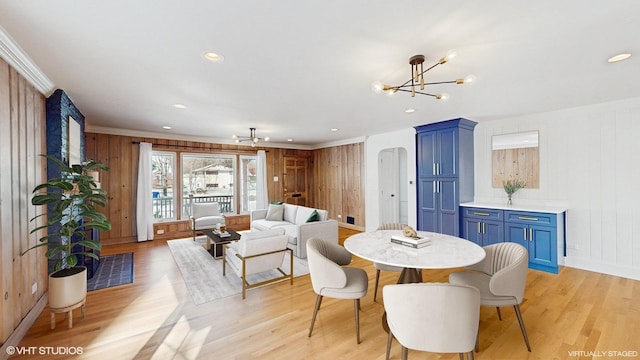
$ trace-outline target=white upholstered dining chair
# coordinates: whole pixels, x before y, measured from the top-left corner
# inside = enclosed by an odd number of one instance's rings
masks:
[[[468,359],[473,359],[473,351],[476,341],[479,321],[480,303],[480,293],[478,289],[470,286],[441,283],[415,283],[409,284],[386,285],[383,289],[384,302],[389,330],[386,359],[389,359],[392,341],[394,336],[402,346],[402,359],[406,360],[408,355],[408,349],[441,353],[459,353],[462,360],[464,352],[468,354]]]
[[[340,245],[317,238],[310,238],[306,244],[308,265],[313,289],[317,296],[308,336],[311,337],[317,314],[324,296],[340,299],[353,299],[355,316],[357,343],[360,344],[359,317],[360,299],[366,295],[368,288],[368,280],[367,273],[362,269],[343,266],[349,264],[352,258],[350,253]]]
[[[374,266],[376,270],[376,274],[374,290],[374,303],[377,299],[377,289],[378,291],[380,273],[381,271],[398,272],[398,273],[402,272],[403,268],[401,267],[383,264],[377,262],[373,262]],[[387,223],[380,226],[376,230],[401,230],[408,225],[399,223]]]
[[[513,306],[529,353],[531,349],[519,305],[523,301],[528,267],[528,250],[518,243],[507,242],[489,245],[482,248],[486,251],[486,257],[478,263],[464,268],[469,271],[456,272],[449,274],[449,282],[453,284],[468,285],[478,288],[481,294],[481,306],[495,306],[500,320],[501,320],[500,306]]]

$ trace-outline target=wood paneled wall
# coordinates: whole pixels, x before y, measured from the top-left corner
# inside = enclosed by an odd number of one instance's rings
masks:
[[[42,219],[31,223],[30,219],[42,213],[44,208],[30,205],[31,191],[36,185],[45,181],[44,160],[38,155],[46,153],[45,142],[45,98],[9,65],[0,58],[0,260],[0,276],[2,283],[0,318],[0,342],[4,343],[21,321],[29,312],[47,289],[48,283],[47,265],[44,246],[21,256],[22,252],[38,243],[41,233],[30,234],[30,229],[42,223]]]
[[[357,228],[365,228],[365,210],[364,187],[365,176],[364,161],[364,143],[351,144],[321,149],[314,151],[313,178],[315,185],[316,207],[328,210],[330,218],[336,219],[341,223],[347,223],[347,217],[353,217],[354,221],[352,225]]]

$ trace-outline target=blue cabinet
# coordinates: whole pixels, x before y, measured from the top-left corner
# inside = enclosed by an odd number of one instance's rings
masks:
[[[558,274],[558,244],[564,245],[564,211],[553,213],[513,210],[506,210],[497,208],[473,207],[468,204],[461,207],[462,217],[460,225],[463,238],[472,241],[481,246],[485,246],[499,242],[516,242],[527,248],[529,255],[529,268]]]
[[[461,202],[471,201],[473,197],[473,129],[477,123],[464,119],[455,119],[442,122],[420,126],[416,127],[416,144],[417,180],[418,230],[437,232],[456,236],[460,235],[460,215],[459,206]]]
[[[462,237],[474,242],[480,246],[486,246],[500,242],[504,242],[504,234],[503,211],[499,210],[478,208],[463,208],[462,229]]]
[[[557,236],[558,238],[557,218],[556,214],[516,211],[505,211],[505,230],[508,240],[519,243],[529,250],[529,267],[535,269],[546,271],[554,273],[558,273],[557,259]]]

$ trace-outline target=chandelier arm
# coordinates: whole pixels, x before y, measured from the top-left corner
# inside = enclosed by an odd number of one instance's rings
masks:
[[[445,84],[456,83],[456,80],[452,80],[448,81],[434,82],[425,83],[424,85],[430,85]],[[391,87],[391,89],[394,89],[398,90],[404,87],[409,87],[413,86],[409,84],[407,85],[403,85],[395,87]]]
[[[415,93],[425,95],[431,96],[433,97],[437,97],[435,96],[437,95],[428,93],[417,91],[415,91]],[[398,87],[397,91],[407,92],[411,93],[412,92],[411,90],[399,89]]]

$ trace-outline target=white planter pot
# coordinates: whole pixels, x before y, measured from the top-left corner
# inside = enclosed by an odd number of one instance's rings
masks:
[[[49,307],[55,309],[62,309],[79,303],[85,299],[87,291],[87,268],[83,266],[79,266],[68,270],[63,269],[54,272],[49,275]],[[59,276],[74,269],[76,271],[70,275]]]

